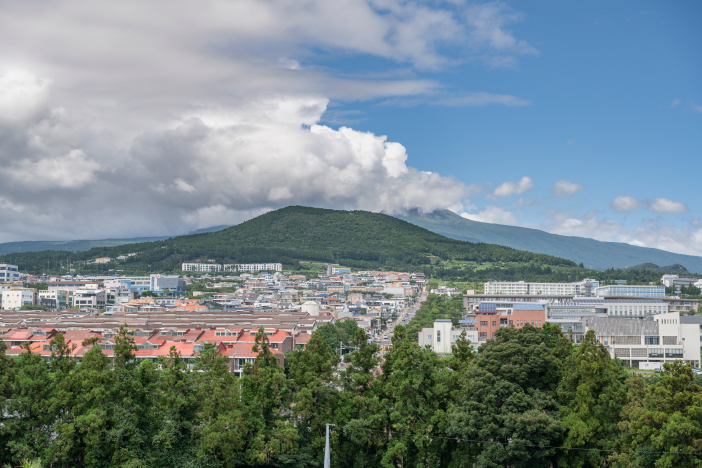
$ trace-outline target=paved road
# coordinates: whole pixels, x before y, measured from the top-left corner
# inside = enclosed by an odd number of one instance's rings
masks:
[[[416,303],[416,304],[407,309],[404,309],[396,321],[392,322],[385,331],[381,332],[377,337],[376,341],[381,347],[386,349],[390,346],[392,337],[394,332],[395,326],[399,324],[406,326],[414,316],[421,305],[421,302],[427,297],[424,293]]]

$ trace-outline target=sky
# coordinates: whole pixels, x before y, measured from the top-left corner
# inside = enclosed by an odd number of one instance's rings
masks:
[[[300,205],[397,213],[449,209],[472,220],[537,228],[558,234],[621,242],[702,256],[702,201],[699,187],[702,139],[702,3],[696,1],[504,2],[365,0],[274,0],[34,1],[0,1],[0,241],[88,239],[180,234],[213,225],[234,224],[283,206]]]

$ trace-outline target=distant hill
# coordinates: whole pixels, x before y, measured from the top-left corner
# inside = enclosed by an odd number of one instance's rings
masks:
[[[678,254],[656,249],[635,246],[623,243],[605,242],[579,237],[552,234],[536,229],[478,222],[464,218],[448,210],[438,210],[428,214],[412,213],[398,218],[450,238],[474,242],[483,242],[507,246],[517,249],[546,254],[568,259],[578,263],[582,262],[585,267],[600,270],[611,268],[624,268],[648,263],[658,265],[682,265],[691,272],[702,273],[702,257]]]
[[[47,251],[47,250],[73,252],[80,251],[86,251],[96,247],[105,247],[147,242],[165,239],[168,237],[141,237],[139,238],[115,239],[89,240],[49,241],[24,241],[0,243],[0,255],[4,255],[13,253]]]
[[[476,244],[449,238],[388,215],[361,211],[343,211],[293,206],[270,212],[235,226],[214,232],[175,237],[163,240],[111,247],[98,247],[86,252],[65,253],[48,251],[40,252],[15,253],[3,256],[0,260],[19,265],[27,271],[39,272],[57,262],[80,262],[104,256],[113,258],[126,253],[140,252],[120,265],[139,263],[147,270],[170,271],[180,269],[180,262],[197,260],[227,263],[278,262],[294,266],[301,260],[338,263],[357,268],[414,269],[431,263],[429,255],[445,259],[481,262],[512,262],[537,265],[551,266],[578,267],[572,261],[541,254],[536,254],[484,243]]]
[[[640,270],[647,270],[663,274],[676,274],[680,275],[691,274],[683,265],[677,264],[666,266],[661,267],[652,263],[645,263],[642,264],[626,268],[627,271]]]
[[[87,251],[95,247],[107,247],[147,242],[158,241],[170,238],[171,236],[157,236],[155,237],[146,237],[115,239],[83,240],[53,241],[24,241],[0,243],[0,256],[12,253],[27,252],[35,252],[48,250],[72,252],[81,251]],[[215,232],[230,227],[227,225],[221,225],[196,230],[188,233],[188,235],[204,233]]]

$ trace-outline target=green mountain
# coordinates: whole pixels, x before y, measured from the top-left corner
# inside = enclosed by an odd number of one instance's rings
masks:
[[[96,247],[107,247],[161,240],[168,237],[140,237],[138,238],[114,239],[88,240],[50,241],[24,241],[0,243],[0,255],[25,252],[33,252],[49,250],[69,252],[82,251],[86,251]]]
[[[661,267],[652,263],[646,263],[626,268],[627,271],[640,270],[649,270],[653,272],[664,274],[668,273],[681,275],[690,274],[690,273],[683,265],[677,264],[666,266]]]
[[[57,241],[23,241],[0,243],[0,255],[23,252],[34,252],[50,250],[69,252],[86,251],[96,247],[107,247],[123,245],[156,241],[167,239],[172,236],[157,236],[155,237],[145,237],[117,239],[81,240]],[[187,234],[194,234],[214,232],[227,228],[227,224],[194,230]]]
[[[432,263],[432,257],[459,262],[532,264],[531,269],[539,274],[550,274],[552,270],[540,270],[546,266],[578,268],[572,261],[485,243],[477,244],[449,238],[388,215],[361,211],[343,211],[293,206],[274,211],[232,227],[215,232],[176,237],[163,240],[110,247],[99,247],[83,252],[57,252],[53,251],[14,253],[0,257],[0,261],[19,265],[22,270],[39,273],[53,266],[71,264],[104,271],[109,268],[167,271],[179,271],[181,262],[197,260],[227,263],[279,262],[297,268],[300,260],[338,263],[356,268],[419,269]],[[114,258],[127,253],[139,253],[115,267],[83,265],[88,260],[104,256]]]
[[[587,268],[602,270],[610,268],[625,268],[648,263],[659,265],[682,265],[691,272],[702,273],[702,257],[672,253],[657,249],[641,247],[623,243],[605,242],[580,237],[556,235],[535,229],[495,224],[484,223],[466,219],[448,210],[438,210],[428,214],[411,213],[407,215],[396,217],[450,238],[472,242],[483,242],[511,247],[516,249],[545,254],[568,259],[578,263],[582,262]]]

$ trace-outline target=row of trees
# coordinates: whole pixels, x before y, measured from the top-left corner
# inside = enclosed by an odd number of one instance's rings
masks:
[[[380,363],[377,344],[369,343],[362,329],[356,331],[350,365],[338,378],[333,377],[337,359],[320,332],[313,335],[305,350],[295,350],[285,373],[277,363],[262,331],[255,338],[256,359],[239,380],[228,372],[227,361],[211,346],[201,356],[192,373],[174,349],[166,360],[136,364],[133,359],[134,343],[124,329],[117,335],[114,363],[94,346],[79,364],[72,360],[60,334],[54,340],[50,363],[30,351],[13,360],[0,351],[0,462],[16,464],[25,459],[39,459],[44,467],[232,467],[236,466],[311,467],[322,466],[326,424],[332,424],[332,467],[649,467],[693,467],[702,464],[702,392],[689,367],[676,362],[659,378],[633,377],[588,333],[583,343],[574,349],[555,327],[500,328],[495,339],[481,346],[477,355],[463,338],[457,341],[452,357],[443,358],[409,340],[403,326],[397,326],[392,346]]]

